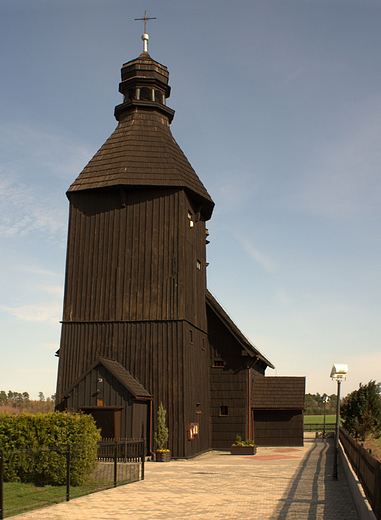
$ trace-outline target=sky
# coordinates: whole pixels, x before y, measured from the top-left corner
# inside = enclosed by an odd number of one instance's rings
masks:
[[[147,23],[150,56],[169,68],[171,95],[166,104],[177,112],[170,129],[217,206],[209,223],[210,243],[207,247],[208,287],[244,334],[275,367],[265,375],[306,376],[306,392],[334,394],[337,384],[328,377],[333,363],[348,364],[349,372],[341,390],[343,396],[371,380],[381,381],[381,292],[380,269],[381,237],[381,2],[377,0],[160,0],[0,0],[0,390],[26,391],[35,399],[41,390],[46,397],[55,393],[62,311],[68,215],[67,189],[117,126],[112,112],[123,101],[118,91],[121,66],[142,53],[143,22],[133,20],[146,15],[157,18]]]

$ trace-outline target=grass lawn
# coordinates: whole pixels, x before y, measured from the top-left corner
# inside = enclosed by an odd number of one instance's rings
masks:
[[[6,482],[4,485],[4,519],[11,516],[62,502],[66,500],[66,485],[62,486],[51,486],[47,485],[43,487],[36,487],[32,484]],[[70,487],[70,498],[74,498],[105,489],[113,486],[113,482],[94,481],[81,486]],[[118,482],[118,485],[128,483],[129,481]]]
[[[324,415],[308,415],[310,416],[305,415],[304,418],[304,424],[323,424],[324,422]],[[335,424],[336,420],[336,415],[326,415],[326,424]]]

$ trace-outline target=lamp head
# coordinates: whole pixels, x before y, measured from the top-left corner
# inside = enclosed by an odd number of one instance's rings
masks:
[[[348,365],[338,364],[334,364],[332,368],[330,376],[333,380],[337,380],[340,381],[345,380],[348,373]]]

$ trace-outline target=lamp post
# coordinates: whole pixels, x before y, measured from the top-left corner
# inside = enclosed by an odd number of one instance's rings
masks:
[[[324,415],[323,432],[323,438],[325,438],[325,434],[326,420],[326,405],[329,399],[330,398],[326,395],[325,394],[323,398],[324,410]]]
[[[338,469],[337,471],[338,463],[338,457],[339,435],[340,407],[340,390],[341,382],[346,379],[348,371],[348,365],[342,365],[334,364],[332,368],[330,376],[332,379],[337,381],[337,397],[336,420],[336,426],[335,441],[334,452],[333,471],[332,475],[333,479],[338,480]]]

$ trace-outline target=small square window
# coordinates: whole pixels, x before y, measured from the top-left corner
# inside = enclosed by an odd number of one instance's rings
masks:
[[[224,406],[220,406],[220,416],[226,416],[230,415],[228,413],[228,406],[222,405]]]

